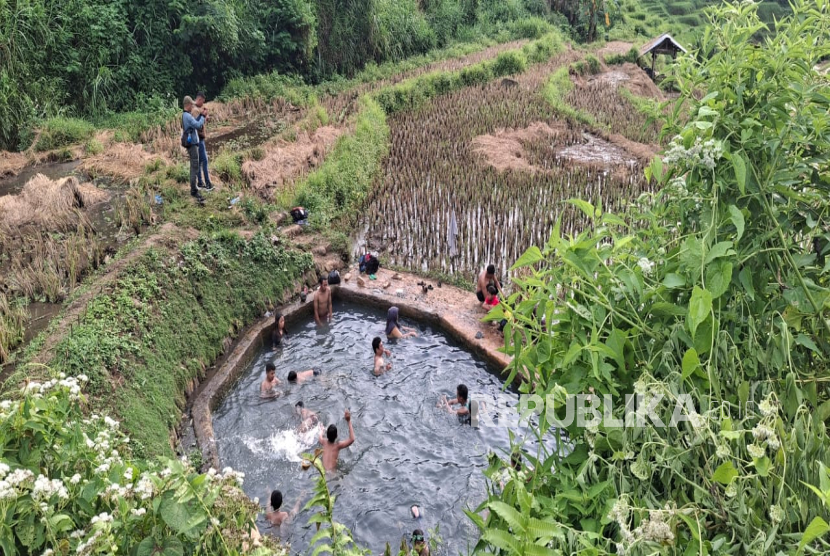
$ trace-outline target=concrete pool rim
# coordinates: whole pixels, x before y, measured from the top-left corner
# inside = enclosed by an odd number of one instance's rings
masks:
[[[367,288],[358,286],[354,281],[344,281],[338,286],[331,286],[334,299],[385,310],[394,305],[399,307],[401,315],[434,326],[454,339],[466,350],[481,358],[494,369],[504,370],[510,361],[510,357],[498,350],[500,346],[491,333],[482,338],[475,337],[487,325],[480,322],[481,315],[455,308],[450,311],[415,297],[400,297],[392,292],[399,292],[402,288]],[[246,331],[215,373],[202,384],[194,399],[191,412],[197,444],[202,454],[203,468],[220,468],[217,442],[214,435],[212,414],[240,377],[257,353],[269,340],[274,324],[273,316],[261,318]],[[290,322],[312,313],[313,294],[309,294],[307,301],[288,304],[278,311]],[[395,285],[408,286],[411,291],[418,277],[401,273],[401,281]],[[443,286],[449,290],[456,290],[459,295],[475,298],[472,293],[448,286]],[[382,271],[378,278],[383,279],[384,275],[392,273]]]

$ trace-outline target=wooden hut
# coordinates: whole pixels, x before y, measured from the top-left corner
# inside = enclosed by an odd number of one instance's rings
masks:
[[[654,79],[654,72],[656,56],[662,54],[671,56],[674,58],[681,52],[685,53],[688,51],[682,46],[667,33],[666,33],[649,42],[640,49],[639,56],[641,57],[651,54],[651,75]]]

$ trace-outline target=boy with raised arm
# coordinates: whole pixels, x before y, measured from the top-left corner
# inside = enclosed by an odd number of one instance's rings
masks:
[[[337,437],[338,433],[337,428],[334,424],[329,425],[324,434],[322,428],[319,437],[319,441],[323,448],[323,462],[324,468],[328,471],[334,471],[336,467],[340,450],[350,446],[355,442],[355,437],[349,410],[346,410],[344,416],[349,428],[349,436],[348,440],[337,442]]]

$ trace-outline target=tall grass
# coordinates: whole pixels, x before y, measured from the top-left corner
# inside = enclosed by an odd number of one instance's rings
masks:
[[[92,124],[84,120],[76,118],[60,117],[55,117],[45,121],[40,131],[39,137],[35,146],[35,150],[40,151],[46,151],[56,149],[70,145],[81,143],[92,137],[95,129]]]
[[[28,313],[23,305],[8,299],[4,293],[0,293],[0,363],[7,361],[11,350],[22,341],[26,323],[28,319]]]

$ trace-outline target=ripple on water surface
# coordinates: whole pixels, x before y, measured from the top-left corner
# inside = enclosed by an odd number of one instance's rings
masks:
[[[458,382],[468,385],[473,400],[488,401],[501,394],[502,381],[482,363],[442,333],[427,326],[406,323],[419,328],[419,338],[384,343],[392,353],[392,370],[380,377],[373,377],[371,339],[383,333],[385,314],[350,304],[336,304],[334,320],[330,328],[318,330],[310,317],[288,327],[288,339],[278,351],[266,349],[259,353],[214,414],[214,427],[221,463],[246,474],[244,489],[250,497],[258,497],[264,507],[272,488],[284,492],[283,510],[289,511],[301,495],[303,506],[310,496],[315,473],[301,471],[299,455],[316,447],[318,430],[303,434],[296,432],[300,420],[292,413],[295,402],[302,400],[307,408],[317,412],[323,425],[336,423],[341,441],[349,436],[343,412],[350,408],[357,442],[341,452],[338,470],[331,478],[330,487],[337,497],[335,519],[351,528],[358,543],[380,554],[388,541],[395,551],[403,534],[409,535],[415,527],[427,530],[439,525],[445,554],[467,553],[477,539],[476,529],[463,513],[464,507],[474,508],[486,497],[484,470],[490,450],[502,454],[510,446],[506,427],[490,426],[474,429],[435,407],[441,394],[453,396]],[[284,530],[294,552],[304,552],[315,530],[307,524],[310,513],[302,513]],[[274,361],[284,395],[270,401],[258,398],[266,362]],[[301,385],[285,386],[289,370],[320,369],[323,374]],[[419,522],[411,518],[408,507],[419,503],[425,516]],[[261,517],[258,524],[263,533],[278,534]]]

